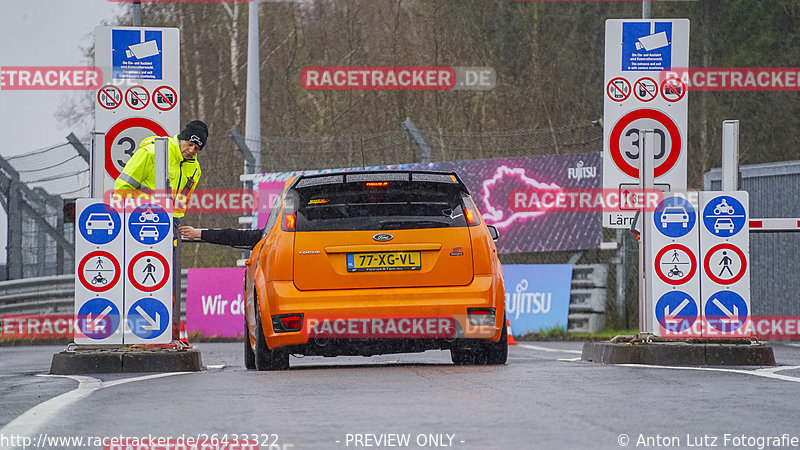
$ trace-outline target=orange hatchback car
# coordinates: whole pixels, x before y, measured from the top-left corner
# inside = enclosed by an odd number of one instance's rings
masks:
[[[455,364],[505,364],[507,357],[503,275],[494,242],[498,230],[484,223],[464,184],[455,173],[407,171],[373,171],[304,176],[288,180],[273,206],[261,240],[254,248],[247,263],[244,287],[246,300],[244,357],[247,369],[270,370],[289,369],[289,354],[333,356],[344,355],[371,355],[449,349]]]

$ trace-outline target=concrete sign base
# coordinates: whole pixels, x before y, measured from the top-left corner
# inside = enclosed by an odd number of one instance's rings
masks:
[[[54,355],[52,360],[50,374],[65,375],[111,373],[155,372],[194,372],[202,370],[202,365],[200,352],[195,350],[177,350],[157,349],[153,350],[123,348],[64,351]]]

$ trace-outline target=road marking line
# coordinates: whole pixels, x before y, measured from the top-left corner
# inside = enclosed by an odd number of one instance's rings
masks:
[[[576,358],[559,358],[558,361],[569,362],[573,362],[580,361],[583,359],[579,357]]]
[[[517,345],[523,348],[527,348],[533,350],[543,351],[548,352],[559,352],[563,353],[582,354],[582,351],[577,350],[561,349],[557,349],[539,346],[526,344],[521,344],[521,343]]]
[[[12,435],[24,437],[30,437],[38,428],[56,415],[62,410],[81,400],[97,390],[128,383],[175,375],[187,374],[193,372],[175,372],[149,375],[106,382],[94,377],[74,375],[59,375],[39,374],[35,376],[46,377],[69,378],[79,383],[77,388],[43,402],[31,408],[10,422],[0,429],[0,435]],[[1,450],[12,447],[0,447]]]
[[[721,372],[743,374],[756,376],[780,380],[800,383],[800,378],[777,374],[773,372],[780,370],[786,370],[794,368],[798,368],[798,366],[788,366],[780,368],[774,368],[750,370],[719,368],[701,367],[664,366],[640,364],[616,364],[619,366],[641,368],[669,369],[680,370],[708,371],[713,372]]]

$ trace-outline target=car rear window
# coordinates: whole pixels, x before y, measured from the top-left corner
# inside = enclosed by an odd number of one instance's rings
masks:
[[[309,183],[294,190],[297,208],[297,231],[391,230],[404,229],[463,227],[467,226],[462,205],[463,190],[459,184],[417,181],[362,181],[354,182],[313,185]]]

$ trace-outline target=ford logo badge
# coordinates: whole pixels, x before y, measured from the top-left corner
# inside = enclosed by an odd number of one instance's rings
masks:
[[[376,241],[381,242],[385,242],[389,241],[393,239],[393,235],[386,233],[381,233],[374,235],[373,238]]]

